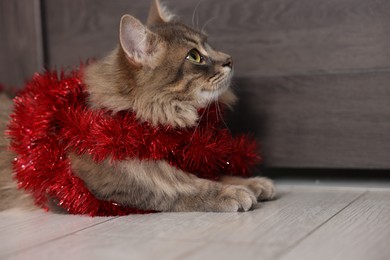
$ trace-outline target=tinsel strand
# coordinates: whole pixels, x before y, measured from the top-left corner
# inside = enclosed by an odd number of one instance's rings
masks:
[[[62,71],[59,77],[56,71],[49,71],[44,74],[36,74],[31,81],[27,83],[24,91],[14,99],[15,106],[7,132],[11,139],[11,148],[17,155],[14,161],[14,173],[20,187],[31,193],[37,205],[46,208],[48,196],[71,214],[87,214],[93,216],[105,216],[135,214],[150,212],[119,205],[115,202],[99,200],[87,189],[82,180],[73,174],[67,154],[71,152],[90,155],[96,163],[109,159],[113,162],[132,159],[151,160],[166,160],[173,166],[203,178],[215,180],[224,175],[249,176],[251,168],[261,160],[257,153],[256,142],[244,135],[233,137],[223,125],[215,105],[206,110],[199,110],[200,114],[206,113],[196,128],[177,129],[169,126],[154,127],[147,123],[138,121],[134,113],[127,111],[122,111],[115,114],[105,110],[91,110],[87,105],[87,96],[85,86],[82,81],[82,69],[78,69],[67,75]]]

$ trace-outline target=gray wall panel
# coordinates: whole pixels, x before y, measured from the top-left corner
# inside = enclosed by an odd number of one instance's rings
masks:
[[[0,83],[7,87],[12,86],[20,88],[26,80],[32,76],[35,72],[42,69],[43,65],[43,52],[41,28],[40,0],[0,0],[0,33],[1,37],[0,44]]]

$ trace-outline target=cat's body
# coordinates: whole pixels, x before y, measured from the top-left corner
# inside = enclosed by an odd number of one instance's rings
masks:
[[[168,125],[179,128],[195,127],[199,119],[198,110],[218,101],[228,106],[234,105],[235,97],[229,88],[232,71],[232,61],[229,55],[213,50],[207,43],[206,37],[202,32],[175,21],[156,1],[152,6],[146,27],[136,19],[128,15],[122,17],[120,29],[120,46],[107,57],[88,66],[85,70],[84,79],[89,95],[89,106],[97,110],[103,108],[114,112],[126,110],[132,111],[141,122],[145,121],[153,125]],[[274,196],[274,188],[272,182],[265,178],[255,178],[245,179],[234,177],[224,177],[218,182],[198,178],[192,174],[184,172],[162,160],[141,160],[133,159],[119,162],[105,161],[97,163],[87,155],[80,156],[73,153],[69,155],[74,174],[79,177],[96,197],[102,200],[114,201],[119,204],[147,210],[168,211],[228,211],[249,210],[260,200],[269,199]],[[6,148],[7,142],[2,140],[0,164],[0,209],[16,206],[32,207],[32,200],[21,191],[16,189],[16,184],[12,177],[11,161],[13,156]],[[4,113],[2,122],[6,122]]]

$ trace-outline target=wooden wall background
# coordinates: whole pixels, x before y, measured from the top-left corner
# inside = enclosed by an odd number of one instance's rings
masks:
[[[266,167],[294,167],[358,169],[390,169],[390,0],[271,0],[165,0],[166,4],[183,20],[201,27],[206,25],[212,45],[232,55],[234,59],[236,78],[233,86],[242,98],[231,118],[230,123],[234,131],[252,131],[262,144]],[[119,19],[124,13],[129,13],[145,21],[150,1],[122,0],[80,0],[76,1],[58,0],[0,0],[0,34],[3,39],[0,43],[0,82],[9,85],[21,85],[22,81],[45,64],[50,67],[71,67],[88,58],[103,56],[117,44]]]
[[[39,0],[0,0],[0,83],[6,87],[20,87],[26,79],[39,69],[43,67],[44,62],[43,53],[43,49],[41,15],[41,6]]]

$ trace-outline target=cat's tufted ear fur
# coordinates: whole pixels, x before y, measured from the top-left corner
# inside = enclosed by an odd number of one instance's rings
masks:
[[[165,6],[161,4],[159,0],[153,0],[150,8],[148,17],[147,22],[147,26],[151,26],[160,24],[168,22],[172,20],[174,16]]]
[[[120,44],[128,59],[130,63],[139,66],[149,65],[153,64],[153,60],[158,52],[159,50],[159,40],[157,35],[152,32],[146,27],[137,19],[132,16],[128,15],[124,15],[121,19],[120,26]]]

